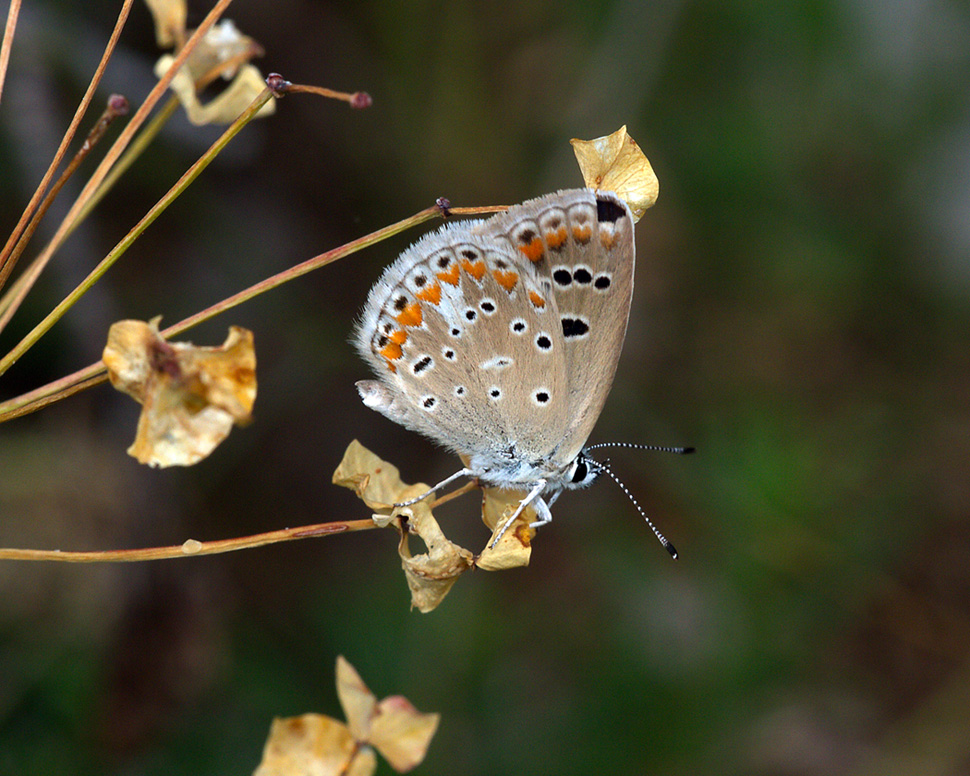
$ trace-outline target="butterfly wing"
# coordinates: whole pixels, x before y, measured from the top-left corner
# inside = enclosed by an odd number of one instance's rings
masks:
[[[613,193],[580,189],[563,191],[523,203],[477,227],[484,235],[495,237],[525,258],[535,270],[541,285],[551,289],[556,311],[557,347],[562,349],[566,377],[567,421],[552,449],[541,451],[560,467],[572,461],[582,448],[600,414],[611,387],[626,332],[632,299],[635,258],[633,219],[628,206]]]
[[[510,481],[523,455],[541,457],[541,451],[553,449],[558,434],[569,426],[569,400],[561,330],[550,279],[541,275],[508,241],[478,231],[481,222],[451,224],[421,240],[399,256],[372,289],[355,336],[356,347],[377,373],[379,380],[357,383],[365,403],[394,420],[462,454],[477,456]]]

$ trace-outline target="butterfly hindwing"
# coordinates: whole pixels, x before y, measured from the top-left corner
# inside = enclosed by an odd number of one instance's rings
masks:
[[[494,235],[505,240],[534,267],[538,276],[549,286],[555,307],[567,382],[568,402],[567,425],[561,429],[561,438],[554,454],[557,462],[566,463],[576,457],[591,432],[611,387],[626,331],[632,298],[635,257],[633,222],[629,208],[613,193],[583,189],[559,192],[518,205],[482,224],[479,228],[485,235]]]

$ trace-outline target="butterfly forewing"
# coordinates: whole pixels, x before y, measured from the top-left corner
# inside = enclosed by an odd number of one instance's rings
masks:
[[[484,454],[500,467],[522,455],[540,457],[555,445],[555,430],[568,427],[569,402],[559,320],[548,281],[504,241],[472,232],[469,223],[455,223],[425,238],[403,253],[372,290],[357,336],[357,346],[380,376],[382,397],[371,407],[463,454]],[[406,417],[392,415],[391,401],[397,410],[406,405]]]

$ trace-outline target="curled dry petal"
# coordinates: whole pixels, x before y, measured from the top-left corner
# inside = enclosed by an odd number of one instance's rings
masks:
[[[156,319],[148,323],[130,320],[117,322],[111,327],[103,356],[112,385],[143,404],[134,443],[127,452],[135,458],[152,466],[191,465],[209,455],[229,433],[233,425],[249,422],[256,394],[255,357],[252,332],[239,327],[232,327],[224,344],[218,347],[196,347],[188,343],[169,343],[159,335]]]
[[[659,182],[649,162],[634,140],[627,134],[625,125],[613,134],[587,141],[572,138],[571,142],[587,187],[614,192],[628,204],[636,221],[655,203],[659,193]]]
[[[411,594],[411,605],[424,613],[430,612],[440,604],[460,575],[474,565],[474,554],[447,539],[432,514],[429,500],[425,499],[408,507],[401,508],[400,514],[408,517],[407,530],[403,529],[400,523],[396,524],[400,537],[398,550]],[[421,538],[428,550],[424,553],[413,555],[409,546],[409,538],[412,534]],[[423,493],[416,487],[404,492],[404,501]]]
[[[395,770],[402,773],[411,770],[423,760],[440,721],[440,715],[435,713],[420,713],[404,696],[391,696],[381,700],[371,725],[371,734],[369,741],[388,761]]]
[[[393,503],[400,501],[399,494],[408,486],[401,480],[398,468],[383,460],[363,446],[357,440],[353,440],[347,448],[343,458],[334,473],[332,480],[334,484],[354,490],[357,496],[371,509],[385,511],[389,514]]]
[[[483,520],[492,532],[491,538],[476,562],[476,566],[484,570],[496,571],[519,567],[528,565],[531,557],[531,540],[536,532],[529,524],[536,521],[537,516],[531,505],[523,510],[513,525],[504,532],[502,538],[492,547],[495,535],[501,529],[522,500],[527,494],[523,491],[514,491],[486,488],[483,494]]]
[[[399,773],[413,768],[423,760],[430,742],[437,728],[440,718],[438,714],[420,713],[404,696],[391,696],[378,702],[352,665],[340,655],[337,659],[337,689],[339,698],[348,720],[349,730],[358,742],[373,745]]]
[[[170,87],[178,98],[191,122],[196,125],[227,124],[235,120],[267,86],[259,69],[250,64],[228,66],[220,72],[223,78],[232,81],[218,95],[204,104],[199,101],[195,82],[225,64],[256,53],[260,49],[253,39],[241,34],[231,21],[223,20],[211,28],[189,56],[185,64],[173,77]],[[166,54],[155,64],[155,74],[160,78],[169,70],[175,58]],[[275,100],[270,100],[257,113],[257,117],[266,117],[275,113]]]
[[[146,0],[146,4],[151,12],[155,26],[157,44],[161,48],[168,48],[181,43],[185,38],[187,11],[187,0]]]
[[[375,752],[368,747],[361,747],[346,725],[327,716],[316,714],[305,714],[301,716],[274,720],[264,750],[262,760],[253,776],[371,776],[376,770],[377,765]]]
[[[354,738],[359,741],[367,741],[369,736],[371,720],[377,710],[377,699],[365,684],[356,670],[343,656],[338,656],[336,663],[336,685],[338,698],[346,716],[349,729]]]
[[[391,524],[399,533],[399,552],[412,598],[412,606],[423,612],[431,611],[439,604],[460,575],[474,565],[474,554],[446,539],[431,511],[432,495],[408,507],[394,508],[392,504],[405,502],[428,493],[428,486],[423,484],[409,485],[401,481],[397,467],[382,460],[355,440],[348,447],[333,477],[333,483],[353,489],[369,508],[384,513],[373,517],[381,527]],[[409,546],[409,538],[412,534],[421,538],[428,552],[413,555]]]

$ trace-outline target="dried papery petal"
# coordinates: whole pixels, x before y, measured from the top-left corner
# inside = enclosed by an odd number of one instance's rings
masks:
[[[395,770],[402,773],[410,770],[422,762],[440,721],[440,715],[435,713],[421,713],[404,696],[391,696],[381,700],[371,726],[371,734],[368,740],[388,761]]]
[[[348,721],[348,726],[355,739],[359,741],[364,741],[368,740],[372,718],[377,710],[377,699],[365,684],[356,670],[343,656],[338,656],[336,663],[336,684],[338,697]]]
[[[400,514],[408,517],[406,531],[399,524],[395,525],[400,532],[399,552],[411,595],[411,605],[423,613],[431,612],[445,597],[459,576],[474,565],[474,554],[446,538],[432,514],[429,500],[427,499],[400,509]],[[408,540],[411,534],[419,536],[426,546],[428,552],[412,555]],[[420,495],[423,491],[416,487],[404,493],[411,498]]]
[[[195,89],[195,81],[184,69],[179,71],[171,81],[170,87],[175,93],[186,112],[189,121],[196,125],[219,124],[228,124],[235,120],[253,101],[262,92],[266,84],[260,71],[254,65],[246,64],[241,67],[232,82],[218,95],[204,105],[198,99]],[[156,75],[162,76],[174,60],[166,55],[159,60],[155,69]],[[270,100],[256,113],[257,117],[266,117],[275,113],[275,100]]]
[[[223,64],[262,50],[254,39],[241,33],[231,20],[223,19],[211,27],[197,46],[190,54],[186,62],[186,67],[196,80]],[[223,80],[230,81],[236,76],[237,67],[229,67],[219,72]]]
[[[401,480],[398,468],[380,458],[354,439],[347,448],[342,459],[334,473],[332,480],[334,484],[354,490],[358,497],[371,509],[385,512],[389,515],[393,504],[402,502],[401,493],[410,487]]]
[[[223,20],[211,28],[190,54],[185,64],[173,77],[170,86],[184,108],[190,121],[195,125],[228,124],[235,120],[265,88],[266,84],[262,73],[252,64],[228,67],[221,72],[223,79],[231,81],[219,94],[204,104],[199,101],[196,89],[196,82],[223,64],[246,56],[260,50],[253,39],[240,33],[231,20]],[[166,54],[156,62],[155,73],[160,79],[173,63],[174,57]],[[275,113],[275,100],[270,100],[256,113],[259,118]]]
[[[255,357],[252,332],[233,326],[221,347],[196,347],[188,343],[168,343],[159,335],[157,318],[150,322],[123,321],[112,324],[103,356],[113,387],[129,394],[143,405],[135,441],[128,452],[140,462],[153,466],[190,465],[209,455],[229,433],[233,425],[249,422],[256,394]]]
[[[412,598],[412,606],[423,612],[431,611],[439,604],[459,576],[474,564],[473,553],[447,540],[431,512],[433,494],[407,507],[394,508],[392,504],[405,502],[428,493],[428,486],[423,484],[407,485],[401,481],[397,467],[382,460],[354,440],[348,447],[333,476],[333,483],[352,489],[372,509],[383,514],[374,516],[375,521],[382,527],[391,524],[400,536],[398,549]],[[409,546],[409,538],[413,533],[425,543],[428,552],[413,555]],[[408,524],[402,527],[402,520]]]
[[[360,776],[369,776],[376,771],[376,756],[371,748],[360,746],[345,724],[326,716],[317,714],[306,714],[301,716],[274,720],[264,749],[262,761],[255,771],[254,776]]]
[[[169,48],[184,41],[186,34],[187,0],[145,0],[154,20],[157,44],[161,48]]]
[[[635,222],[641,218],[644,212],[656,202],[659,192],[659,182],[649,162],[634,140],[627,134],[625,125],[610,135],[587,141],[576,139],[570,141],[573,148],[587,187],[615,192],[630,207]]]
[[[483,494],[483,520],[492,532],[489,542],[476,561],[476,566],[481,569],[495,571],[527,566],[531,557],[531,542],[536,530],[530,527],[530,523],[535,522],[538,517],[531,506],[525,508],[513,524],[504,533],[501,539],[492,546],[496,534],[502,527],[527,494],[523,491],[516,491],[486,488]]]

